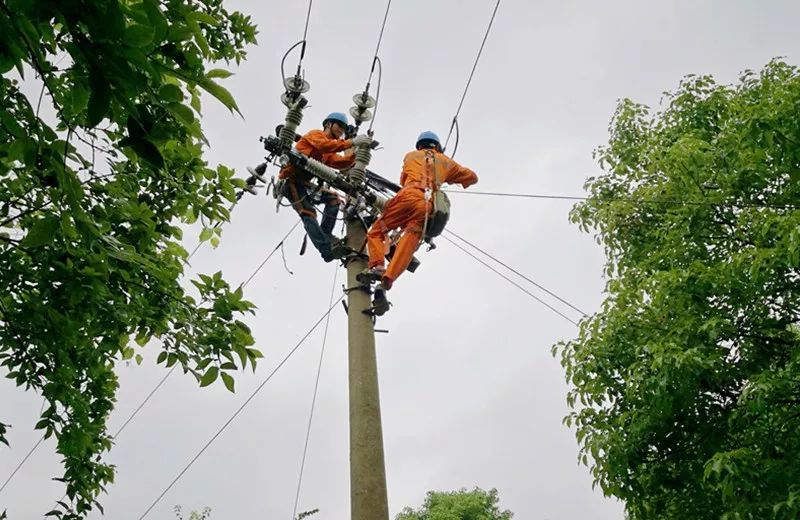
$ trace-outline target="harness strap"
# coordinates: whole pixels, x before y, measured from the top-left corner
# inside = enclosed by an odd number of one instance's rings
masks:
[[[436,167],[435,153],[429,149],[425,149],[426,161],[426,170],[425,183],[426,185],[430,184],[432,179],[433,188],[426,186],[425,191],[425,210],[426,212],[421,237],[416,249],[418,250],[421,245],[425,240],[427,232],[428,224],[430,217],[430,210],[428,204],[431,192],[435,192],[439,190],[441,184],[438,178],[438,173]]]

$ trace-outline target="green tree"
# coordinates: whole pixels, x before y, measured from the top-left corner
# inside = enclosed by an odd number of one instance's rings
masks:
[[[176,505],[173,510],[178,520],[209,520],[211,519],[211,507],[205,507],[200,511],[191,511],[188,519],[183,516],[182,506]]]
[[[228,372],[254,364],[259,356],[249,329],[239,318],[253,310],[240,289],[232,289],[218,273],[193,279],[196,295],[189,295],[181,283],[187,253],[181,244],[181,224],[201,220],[205,227],[200,239],[216,241],[220,238],[213,224],[228,219],[228,208],[240,183],[226,166],[212,168],[202,159],[205,142],[199,119],[201,91],[209,93],[234,112],[239,111],[230,93],[216,82],[231,73],[210,65],[216,62],[238,62],[245,57],[245,45],[255,42],[256,29],[246,15],[225,10],[221,0],[68,0],[60,1],[0,0],[0,289],[0,365],[19,386],[42,393],[47,403],[36,428],[57,439],[57,450],[63,461],[67,499],[51,514],[80,519],[97,506],[97,497],[113,479],[114,469],[102,460],[112,441],[105,426],[119,385],[113,368],[119,360],[140,359],[132,342],[142,346],[157,338],[163,346],[157,361],[169,367],[178,364],[206,387],[219,378],[233,392],[234,380]],[[23,93],[21,80],[41,86],[41,94],[30,98]],[[47,122],[39,111],[43,103],[56,109]],[[5,442],[6,425],[0,424],[0,441]]]
[[[408,507],[396,516],[394,520],[510,520],[513,516],[512,511],[501,511],[498,504],[499,500],[496,488],[486,491],[476,487],[474,490],[468,491],[464,489],[451,492],[428,492],[424,504],[417,510]]]
[[[800,338],[797,332],[800,309],[800,76],[796,67],[774,60],[759,73],[745,72],[735,86],[718,85],[711,77],[688,76],[665,100],[663,111],[653,114],[644,106],[625,99],[620,103],[611,124],[609,144],[596,152],[604,173],[586,183],[592,197],[575,207],[571,217],[584,230],[594,229],[606,253],[607,296],[598,313],[582,322],[578,339],[556,347],[573,388],[567,399],[574,411],[565,420],[576,428],[582,458],[605,493],[623,499],[630,519],[739,519],[796,518],[800,515]]]

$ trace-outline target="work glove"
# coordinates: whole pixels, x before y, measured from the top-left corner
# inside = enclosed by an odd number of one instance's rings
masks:
[[[372,138],[367,135],[359,135],[352,139],[352,144],[354,147],[369,146],[372,142]]]

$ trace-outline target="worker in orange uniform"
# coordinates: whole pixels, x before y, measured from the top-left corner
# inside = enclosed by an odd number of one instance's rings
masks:
[[[301,218],[307,234],[325,262],[329,262],[341,256],[346,252],[342,240],[332,234],[339,211],[339,198],[333,191],[319,190],[320,203],[324,204],[321,222],[317,221],[312,179],[313,175],[289,165],[282,169],[279,175],[279,179],[285,179],[281,194],[288,199]],[[363,141],[369,141],[368,136],[359,136],[352,139],[342,139],[346,132],[349,124],[345,113],[333,112],[323,120],[323,129],[312,130],[302,136],[295,146],[296,151],[336,169],[350,168],[354,163],[354,156],[352,152],[344,155],[338,153],[349,149]]]
[[[443,154],[440,140],[435,133],[428,131],[420,133],[416,143],[416,150],[408,153],[404,158],[400,181],[402,188],[395,196],[386,203],[382,214],[373,224],[368,232],[369,268],[361,275],[364,280],[381,280],[376,289],[372,311],[375,315],[381,315],[387,311],[389,306],[385,293],[404,270],[408,267],[414,253],[423,238],[425,223],[432,210],[432,204],[425,193],[439,189],[440,184],[460,184],[465,188],[477,183],[478,178],[475,172],[460,165],[452,159]],[[384,268],[384,259],[387,252],[387,234],[394,229],[402,229],[402,234],[388,268]]]

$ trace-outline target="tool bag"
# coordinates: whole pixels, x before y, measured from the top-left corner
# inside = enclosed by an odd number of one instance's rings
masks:
[[[431,197],[432,199],[432,210],[428,217],[425,227],[424,240],[428,240],[438,236],[443,232],[449,219],[450,213],[450,201],[446,194],[441,189],[441,181],[438,177],[435,161],[435,156],[431,151],[428,155],[429,164],[431,164],[433,171],[432,179],[433,185]]]

